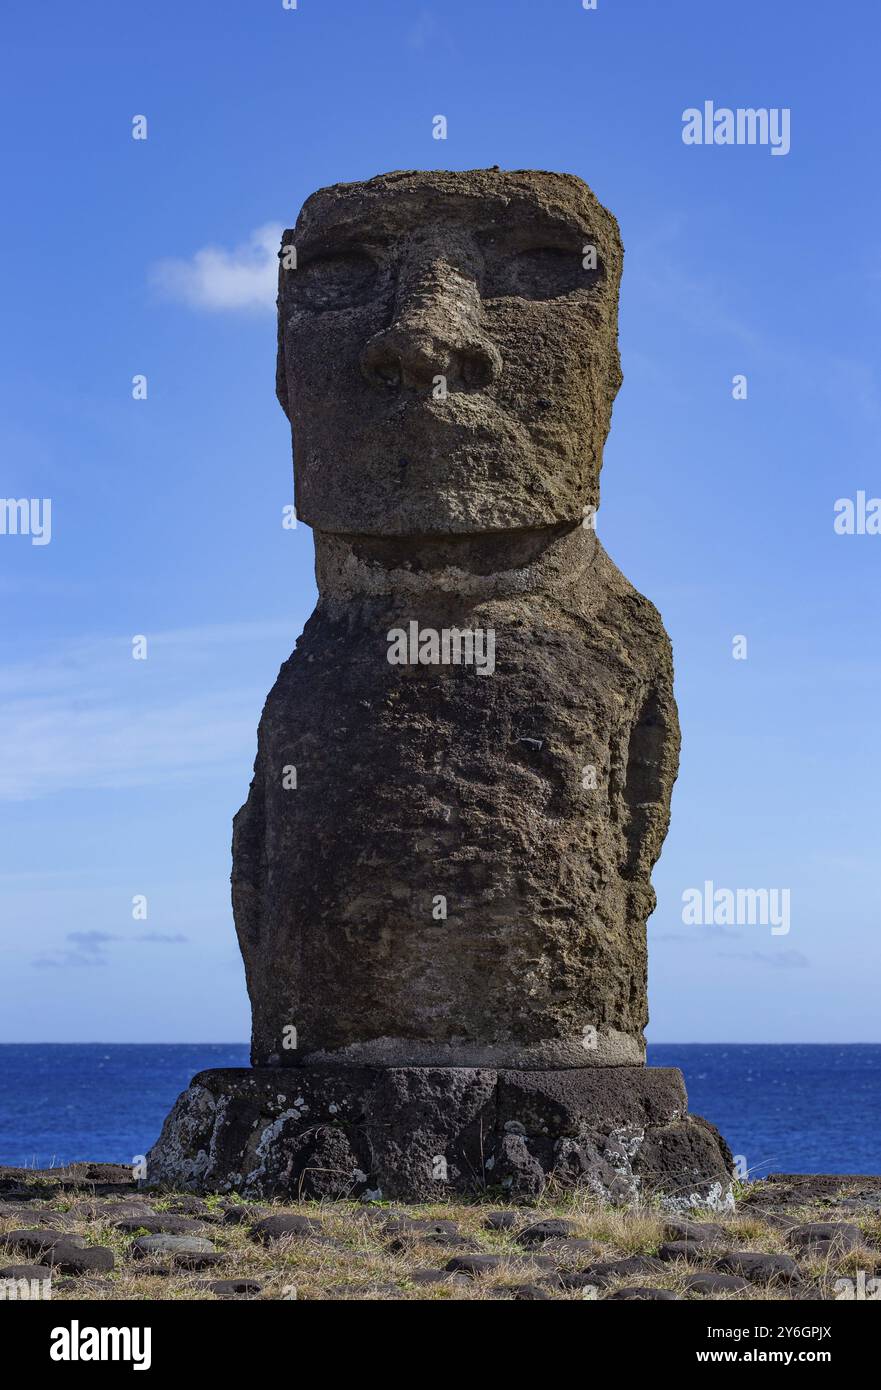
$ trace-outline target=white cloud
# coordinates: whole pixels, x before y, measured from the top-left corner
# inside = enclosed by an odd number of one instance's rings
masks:
[[[274,309],[277,289],[278,255],[283,228],[280,223],[268,223],[254,230],[247,241],[230,251],[212,245],[199,250],[189,259],[167,259],[159,262],[150,270],[151,283],[166,297],[199,309],[226,311]]]

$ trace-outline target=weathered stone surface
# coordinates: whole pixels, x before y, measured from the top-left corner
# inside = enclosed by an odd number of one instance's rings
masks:
[[[92,1197],[110,1194],[119,1196],[125,1189],[135,1190],[136,1186],[131,1169],[119,1164],[79,1162],[61,1168],[49,1168],[39,1169],[0,1165],[0,1194],[3,1198],[40,1199],[63,1192],[86,1188]]]
[[[554,1137],[575,1136],[587,1125],[600,1128],[613,1116],[617,1128],[663,1125],[683,1118],[687,1112],[687,1099],[682,1074],[677,1069],[629,1067],[621,1076],[612,1068],[597,1068],[597,1074],[585,1085],[584,1068],[531,1071],[507,1071],[500,1074],[500,1106],[519,1119],[527,1132]]]
[[[648,1256],[631,1256],[621,1259],[597,1263],[579,1272],[562,1272],[559,1277],[561,1285],[567,1289],[602,1287],[617,1279],[646,1274],[659,1274],[664,1272],[662,1262]]]
[[[548,1300],[552,1297],[544,1288],[532,1283],[522,1283],[503,1286],[496,1291],[495,1296],[502,1298],[508,1298],[517,1301],[541,1301]]]
[[[105,1272],[114,1269],[115,1257],[112,1250],[103,1246],[87,1246],[83,1248],[65,1241],[58,1244],[42,1258],[49,1260],[62,1274],[76,1275]]]
[[[219,1298],[254,1298],[262,1291],[262,1284],[256,1281],[247,1279],[226,1279],[212,1282],[209,1286],[211,1291]]]
[[[629,1301],[633,1300],[670,1301],[681,1301],[680,1295],[670,1290],[648,1286],[630,1286],[606,1295],[604,1301]]]
[[[617,224],[578,177],[551,173],[486,169],[463,172],[394,172],[364,182],[323,188],[306,201],[295,229],[284,234],[282,243],[297,246],[298,266],[280,274],[278,395],[296,433],[298,514],[313,528],[338,534],[462,534],[530,528],[580,516],[583,502],[596,501],[601,453],[621,376],[617,348],[617,292],[622,254]],[[452,408],[422,414],[400,408],[431,394],[435,371],[446,373]],[[582,247],[589,238],[600,254],[597,269],[584,269]],[[413,475],[402,489],[400,450],[413,450]]]
[[[517,1237],[517,1243],[525,1247],[540,1246],[547,1241],[564,1239],[573,1233],[575,1228],[573,1222],[564,1219],[552,1218],[537,1222],[525,1228]]]
[[[222,1257],[210,1240],[190,1235],[157,1234],[140,1237],[132,1243],[131,1252],[135,1258],[142,1259],[158,1256],[169,1258],[174,1264],[194,1269],[205,1268],[220,1261]]]
[[[270,1245],[283,1240],[306,1240],[320,1237],[323,1233],[322,1223],[317,1220],[297,1215],[279,1215],[266,1218],[258,1222],[251,1231],[251,1236],[254,1241],[266,1245]]]
[[[460,1234],[456,1221],[443,1219],[417,1218],[406,1216],[397,1216],[389,1219],[383,1226],[384,1233],[389,1236],[399,1237],[403,1235],[423,1239],[428,1236],[444,1236],[455,1238]]]
[[[660,1117],[683,1114],[684,1102],[671,1103],[671,1093],[678,1094],[682,1078],[659,1068],[567,1069],[565,1135],[555,1136],[547,1118],[561,1090],[554,1073],[516,1073],[464,1068],[333,1068],[316,1066],[293,1071],[261,1068],[202,1072],[177,1102],[147,1160],[150,1184],[182,1185],[194,1191],[235,1190],[247,1198],[377,1196],[423,1200],[500,1190],[513,1196],[541,1194],[552,1176],[558,1186],[587,1186],[599,1196],[622,1202],[647,1191],[659,1191],[672,1211],[710,1202],[721,1208],[729,1203],[730,1179],[725,1146],[708,1144],[709,1128],[690,1116],[656,1124]],[[538,1105],[537,1084],[548,1076],[549,1105]],[[386,1220],[387,1229],[398,1234],[416,1229],[407,1217],[402,1225]],[[662,1158],[655,1170],[642,1158],[645,1148]],[[336,1155],[335,1163],[316,1164],[315,1153]],[[510,1158],[514,1147],[523,1160],[519,1168]],[[674,1137],[666,1148],[660,1139],[668,1130]],[[584,1119],[576,1119],[579,1089]],[[419,1229],[446,1229],[437,1221]],[[270,1217],[266,1226],[293,1218]]]
[[[196,1218],[205,1221],[213,1221],[219,1219],[204,1200],[193,1195],[179,1195],[170,1200],[167,1207],[167,1212],[172,1215],[179,1215]]]
[[[146,1202],[115,1202],[111,1200],[85,1198],[72,1204],[65,1215],[77,1219],[113,1223],[118,1221],[143,1219],[150,1220],[156,1218],[157,1212]]]
[[[35,1229],[26,1228],[14,1230],[1,1235],[0,1241],[34,1258],[50,1258],[53,1250],[60,1245],[68,1247],[84,1248],[86,1243],[84,1238],[58,1229],[45,1228]]]
[[[484,1220],[484,1229],[492,1231],[506,1231],[515,1229],[521,1224],[522,1218],[516,1211],[501,1211],[490,1213]]]
[[[684,1218],[674,1218],[666,1221],[664,1228],[664,1235],[669,1242],[683,1242],[706,1245],[725,1239],[727,1235],[725,1228],[717,1223],[705,1222],[698,1222]]]
[[[796,1281],[801,1278],[800,1271],[794,1260],[787,1255],[748,1251],[733,1251],[718,1260],[714,1267],[720,1272],[738,1275],[750,1281],[759,1283]]]
[[[706,1246],[701,1244],[687,1241],[674,1241],[662,1243],[659,1248],[657,1258],[663,1262],[667,1263],[681,1260],[698,1262],[706,1258]]]
[[[751,1287],[746,1280],[735,1275],[719,1273],[712,1271],[702,1271],[687,1276],[685,1281],[688,1291],[704,1297],[713,1297],[719,1294],[736,1293],[744,1293]]]
[[[657,1189],[674,1208],[730,1200],[730,1156],[715,1130],[690,1116],[678,1071],[645,1072],[646,922],[656,900],[649,878],[666,833],[680,747],[670,645],[658,613],[609,560],[593,526],[603,451],[618,385],[617,302],[623,255],[616,220],[573,175],[493,170],[395,173],[318,191],[283,238],[279,277],[277,396],[294,429],[297,515],[314,529],[319,603],[263,708],[251,792],[234,822],[231,896],[252,1007],[252,1082],[198,1078],[178,1103],[150,1157],[150,1181],[263,1194],[416,1198],[495,1189],[516,1201],[540,1196],[550,1180],[620,1202]]]
[[[464,1273],[475,1277],[480,1275],[494,1272],[505,1263],[504,1258],[500,1256],[489,1254],[468,1254],[452,1258],[444,1268],[450,1273]]]
[[[224,1208],[220,1224],[229,1225],[244,1225],[253,1226],[260,1220],[272,1214],[270,1209],[265,1207],[254,1207],[239,1203]]]
[[[11,1231],[0,1236],[0,1241],[34,1259],[51,1266],[58,1272],[72,1275],[110,1270],[114,1267],[114,1255],[110,1249],[100,1246],[87,1246],[84,1238],[67,1232],[49,1229],[23,1229]]]
[[[146,1234],[192,1234],[201,1235],[206,1233],[206,1223],[190,1218],[158,1213],[145,1215],[128,1216],[114,1222],[114,1227],[127,1235],[143,1230]]]
[[[841,1255],[865,1242],[859,1227],[851,1223],[831,1222],[812,1222],[793,1226],[787,1234],[787,1243],[798,1251],[813,1256]]]
[[[280,268],[278,392],[295,430],[298,515],[314,528],[320,603],[267,701],[260,727],[254,781],[233,833],[233,900],[253,1011],[253,1061],[525,1068],[642,1063],[646,1014],[645,921],[655,902],[649,879],[666,831],[679,748],[669,643],[657,612],[612,565],[583,513],[597,502],[602,451],[620,378],[616,316],[622,254],[616,222],[581,181],[569,175],[481,170],[463,173],[399,173],[319,191],[283,243],[296,249],[297,269]],[[494,670],[473,661],[389,664],[389,633],[413,624],[432,632],[493,631]],[[596,247],[597,267],[586,266],[585,245]]]

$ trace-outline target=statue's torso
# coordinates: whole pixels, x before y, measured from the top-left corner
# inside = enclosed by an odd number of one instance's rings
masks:
[[[641,1059],[645,1008],[645,919],[654,903],[647,877],[663,837],[678,744],[666,640],[655,610],[606,561],[564,595],[494,598],[475,606],[439,596],[418,604],[390,596],[319,606],[266,701],[252,792],[236,823],[234,883],[237,923],[255,998],[270,1001],[255,1016],[255,1054],[291,1062],[316,1052],[347,1048],[347,1058],[477,1064],[515,1057],[562,1065]],[[495,633],[495,671],[481,676],[473,665],[390,665],[388,633],[417,620],[421,632],[474,628]],[[297,1050],[286,1054],[279,1034],[285,1023],[296,1027]]]

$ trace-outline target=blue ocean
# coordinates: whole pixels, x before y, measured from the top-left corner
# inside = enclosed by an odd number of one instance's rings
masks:
[[[881,1045],[665,1045],[649,1047],[650,1065],[680,1067],[685,1075],[691,1110],[715,1122],[753,1179],[773,1171],[881,1174]],[[86,1044],[0,1045],[0,1164],[44,1167],[80,1160],[130,1163],[151,1146],[174,1099],[199,1069],[248,1065],[248,1048],[242,1044]]]

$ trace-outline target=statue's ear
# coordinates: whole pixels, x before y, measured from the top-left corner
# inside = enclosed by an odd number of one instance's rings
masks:
[[[285,279],[290,272],[286,270],[283,258],[284,249],[293,241],[294,229],[286,229],[282,235],[279,256],[279,267],[277,305],[277,348],[276,371],[276,396],[286,416],[290,418],[286,379],[284,344],[284,325]]]

